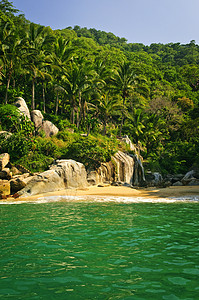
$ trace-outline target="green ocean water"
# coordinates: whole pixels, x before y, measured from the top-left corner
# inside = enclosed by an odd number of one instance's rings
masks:
[[[199,203],[127,203],[82,201],[71,202],[60,201],[40,204],[30,203],[15,204],[9,205],[4,204],[0,205],[0,299],[64,299],[68,300],[95,299],[148,299],[163,299],[167,300],[186,299],[199,299]]]

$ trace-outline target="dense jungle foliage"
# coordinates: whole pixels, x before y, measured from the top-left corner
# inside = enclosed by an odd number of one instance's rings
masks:
[[[56,30],[29,22],[10,2],[5,0],[0,2],[0,113],[1,129],[13,132],[12,138],[7,141],[0,139],[0,151],[9,151],[12,161],[21,161],[27,165],[33,170],[45,169],[54,158],[63,157],[70,157],[86,163],[86,158],[90,161],[108,160],[112,153],[118,148],[117,136],[128,135],[134,144],[138,146],[146,166],[162,173],[170,173],[185,172],[194,164],[199,164],[199,47],[193,40],[188,44],[173,43],[165,44],[152,44],[148,46],[138,43],[127,43],[127,39],[117,37],[112,33],[108,33],[94,29],[81,28],[77,26]],[[34,136],[34,128],[25,120],[17,123],[17,113],[12,106],[15,101],[15,97],[24,97],[30,109],[40,109],[47,120],[51,120],[60,130],[59,135],[51,139]],[[80,138],[80,133],[86,133],[88,137]],[[69,133],[68,129],[73,129],[75,133]]]

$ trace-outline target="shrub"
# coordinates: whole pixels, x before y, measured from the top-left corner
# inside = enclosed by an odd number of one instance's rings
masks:
[[[36,142],[34,138],[27,137],[20,133],[16,133],[14,134],[5,140],[4,138],[2,139],[1,137],[0,142],[0,148],[1,152],[6,152],[10,154],[11,160],[13,162],[23,156],[28,154],[30,151],[34,150]]]
[[[15,162],[19,164],[20,164],[27,168],[29,170],[33,172],[42,172],[48,169],[48,166],[51,165],[54,160],[54,158],[46,156],[40,153],[36,152],[30,152],[29,154],[22,157]]]
[[[8,104],[6,105],[1,105],[0,108],[0,121],[2,129],[6,131],[13,132],[17,132],[21,134],[23,134],[27,136],[32,136],[34,131],[34,128],[33,123],[22,114],[20,114],[19,110],[13,105]]]
[[[105,162],[111,160],[111,156],[114,155],[117,150],[117,144],[116,140],[110,139],[104,137],[98,138],[92,136],[86,137],[84,137],[80,136],[78,140],[75,141],[65,149],[64,149],[62,157],[64,158],[73,159],[84,164],[86,168],[97,168],[99,167],[101,162]]]
[[[55,144],[51,138],[44,138],[38,137],[37,139],[36,152],[37,152],[46,156],[49,156],[54,158],[58,158],[61,154],[59,147]]]
[[[13,105],[8,104],[6,105],[0,105],[0,119],[2,130],[9,131],[11,132],[16,131],[16,124],[18,124],[18,121],[20,117],[20,113],[18,109]]]

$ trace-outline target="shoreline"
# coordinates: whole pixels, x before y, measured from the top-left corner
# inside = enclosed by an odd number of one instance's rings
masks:
[[[141,200],[149,199],[154,200],[159,199],[184,197],[189,196],[199,196],[199,186],[179,186],[181,187],[172,186],[165,188],[159,188],[155,187],[147,188],[136,188],[138,189],[128,187],[120,186],[113,186],[109,185],[109,186],[100,187],[96,186],[91,186],[87,188],[83,189],[70,189],[58,191],[51,192],[25,197],[14,198],[12,197],[5,199],[1,202],[5,203],[23,201],[23,202],[36,201],[41,198],[61,196],[72,197],[84,197],[88,196],[105,197],[107,196],[112,197],[120,197],[139,198],[141,202]],[[75,201],[69,198],[69,201]]]

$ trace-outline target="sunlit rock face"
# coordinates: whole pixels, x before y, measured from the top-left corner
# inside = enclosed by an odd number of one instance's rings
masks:
[[[20,97],[18,97],[16,102],[14,104],[19,110],[21,113],[22,114],[28,118],[29,120],[30,118],[30,112],[26,103],[24,99]]]
[[[32,180],[28,182],[25,188],[19,191],[16,196],[20,196],[24,197],[39,194],[66,189],[75,188],[84,188],[88,186],[87,179],[87,174],[84,165],[80,163],[73,160],[57,160],[54,165],[50,166],[50,170],[48,170],[38,175],[34,176]]]
[[[100,167],[96,170],[89,170],[88,173],[88,180],[89,184],[94,185],[96,185],[100,183],[109,182],[109,183],[116,182],[122,182],[137,186],[144,185],[145,183],[144,170],[142,164],[137,155],[135,155],[131,156],[126,153],[119,151],[112,157],[112,158],[110,162],[104,163],[102,163]]]

